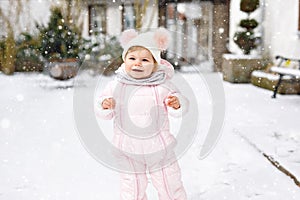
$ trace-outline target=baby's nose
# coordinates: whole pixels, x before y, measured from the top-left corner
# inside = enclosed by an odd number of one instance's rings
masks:
[[[136,66],[141,66],[142,62],[141,61],[137,59],[135,63]]]

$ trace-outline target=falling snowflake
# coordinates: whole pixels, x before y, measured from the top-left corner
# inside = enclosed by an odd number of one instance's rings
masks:
[[[23,101],[24,100],[24,96],[22,94],[18,94],[16,97],[17,101]]]
[[[2,129],[6,129],[10,127],[10,120],[5,118],[1,120],[0,124]]]

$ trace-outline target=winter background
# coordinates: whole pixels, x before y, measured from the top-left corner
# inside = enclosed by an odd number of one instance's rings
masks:
[[[194,142],[188,150],[179,160],[182,171],[182,178],[190,200],[218,200],[223,199],[238,200],[255,199],[265,200],[300,199],[299,185],[300,151],[300,124],[298,123],[300,103],[300,98],[296,95],[280,95],[275,99],[271,98],[272,91],[262,89],[249,84],[234,84],[223,82],[226,104],[226,115],[221,137],[211,154],[204,159],[199,159],[199,154],[204,137],[211,122],[211,100],[203,76],[221,76],[217,73],[187,73],[177,72],[175,76],[182,76],[193,89],[197,97],[199,109],[199,128]],[[17,73],[13,76],[0,75],[0,87],[2,88],[0,102],[0,198],[4,200],[52,200],[56,199],[75,200],[116,200],[119,196],[119,174],[96,161],[86,150],[80,142],[73,117],[73,100],[74,84],[73,80],[63,82],[55,80],[44,74],[28,73]],[[89,82],[100,78],[104,83],[113,77],[97,77],[86,74],[83,82],[79,83],[77,87],[88,87]],[[147,192],[149,199],[154,200],[158,199],[156,192],[150,182]],[[108,121],[101,128],[108,130],[112,127]],[[278,162],[276,167],[267,158]],[[176,123],[171,123],[172,128],[176,127]],[[283,167],[286,173],[281,172]]]
[[[196,137],[191,146],[179,160],[182,172],[182,179],[190,200],[219,200],[223,199],[236,200],[287,200],[300,199],[300,124],[298,120],[300,112],[300,95],[280,95],[275,99],[271,98],[272,92],[249,84],[234,84],[223,82],[225,97],[225,107],[226,113],[220,139],[210,155],[203,159],[199,158],[200,150],[212,119],[212,98],[203,77],[217,77],[222,78],[219,73],[189,73],[177,71],[175,78],[179,76],[183,77],[193,90],[197,97],[199,114],[199,126]],[[76,123],[73,116],[73,104],[74,80],[62,81],[54,80],[44,73],[16,73],[12,76],[7,76],[0,72],[0,194],[0,200],[115,200],[119,198],[119,174],[111,169],[104,166],[94,159],[83,146],[76,130]],[[266,39],[264,43],[272,55],[283,53],[299,58],[299,39],[295,32],[298,21],[297,1],[265,0],[265,30]],[[42,12],[45,1],[39,0],[29,2],[35,5],[30,10],[35,19],[45,20],[50,16],[50,11]],[[74,86],[88,89],[90,82],[101,79],[103,85],[113,77],[99,77],[88,74],[83,74],[83,81]],[[112,136],[110,121],[99,123],[108,138]],[[150,200],[159,200],[155,190],[149,182],[147,193]],[[236,28],[238,19],[237,14],[231,16],[230,31],[230,39]],[[174,133],[178,128],[178,122],[174,119],[171,124]],[[109,31],[116,32],[115,23],[111,23]],[[238,9],[238,3],[232,5],[231,12]],[[31,18],[23,17],[22,25]],[[86,25],[85,32],[89,33]],[[225,30],[220,28],[219,33]],[[185,126],[190,124],[181,124]]]

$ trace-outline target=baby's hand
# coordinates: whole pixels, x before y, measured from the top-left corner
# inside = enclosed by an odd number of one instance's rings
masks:
[[[179,97],[173,96],[168,96],[167,99],[167,106],[172,107],[172,108],[177,110],[178,109],[180,108],[180,102],[178,98]]]
[[[107,98],[103,100],[102,104],[102,108],[105,109],[114,109],[115,107],[115,100],[112,98]]]

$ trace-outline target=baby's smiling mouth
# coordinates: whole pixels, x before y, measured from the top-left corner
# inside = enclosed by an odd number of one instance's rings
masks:
[[[137,72],[143,72],[143,70],[141,69],[133,68],[132,71]]]

